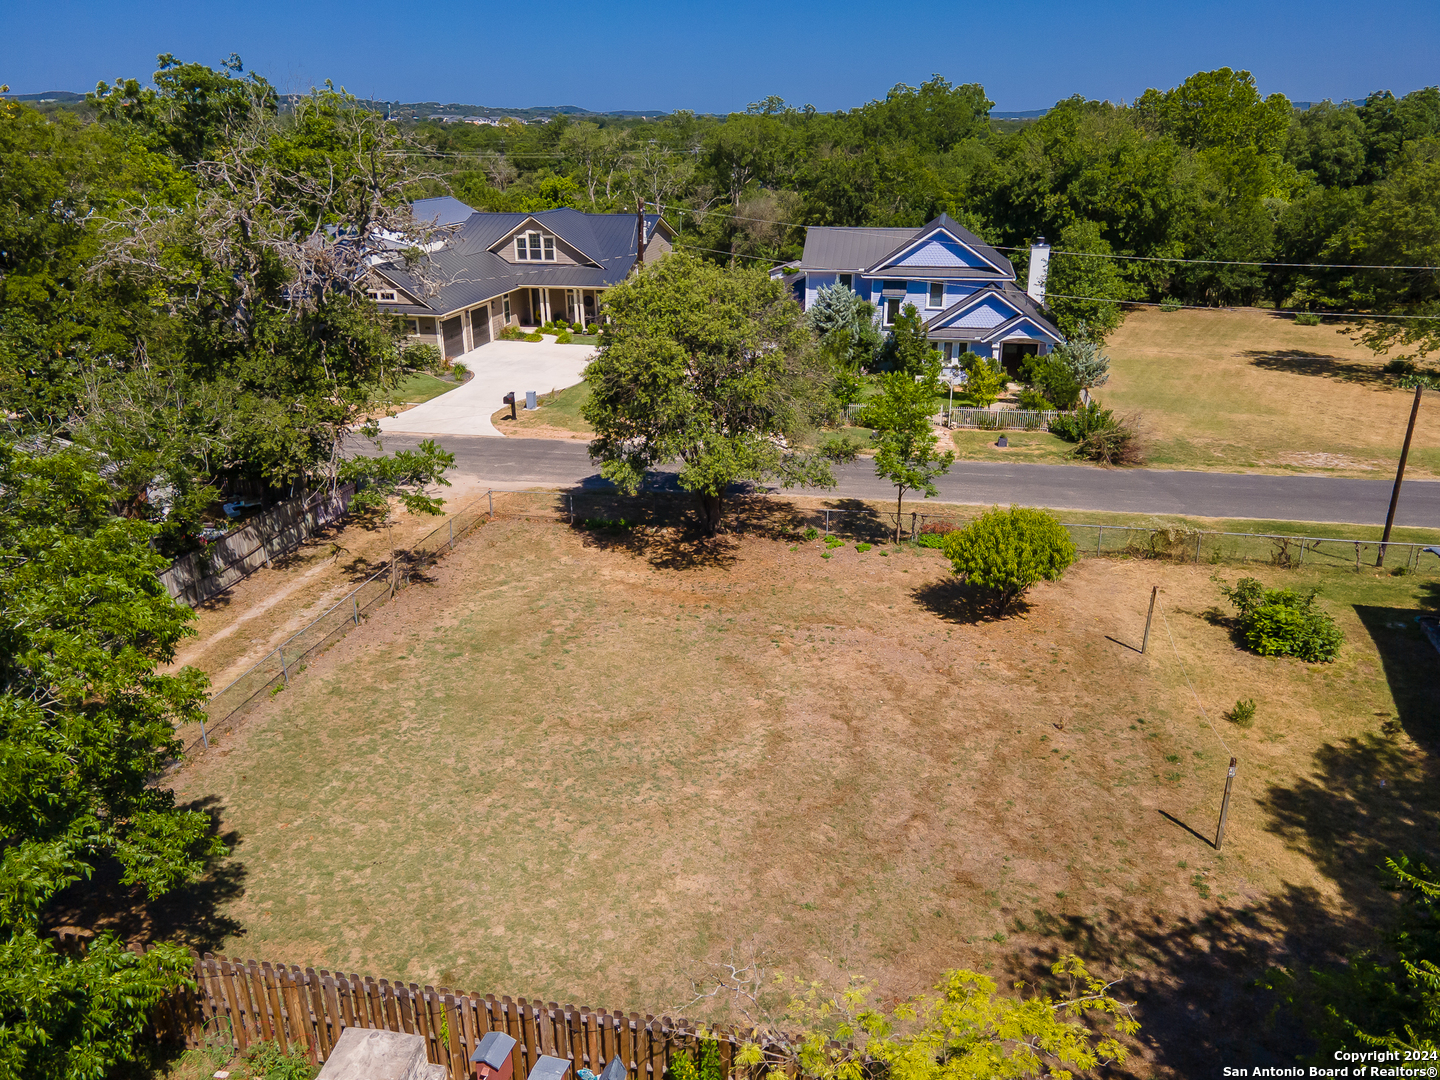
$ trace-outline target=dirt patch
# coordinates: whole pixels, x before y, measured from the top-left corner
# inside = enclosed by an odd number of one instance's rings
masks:
[[[179,798],[215,808],[246,886],[218,907],[238,927],[224,947],[241,954],[475,989],[649,1009],[685,1007],[688,963],[757,941],[789,971],[866,973],[888,993],[911,993],[955,965],[1032,978],[1058,951],[1076,949],[1113,974],[1130,967],[1147,1034],[1141,1068],[1188,1075],[1224,1050],[1266,1062],[1293,1051],[1293,1035],[1260,1027],[1253,978],[1269,963],[1324,956],[1373,925],[1389,900],[1372,883],[1378,851],[1398,843],[1417,856],[1439,824],[1426,761],[1404,733],[1379,734],[1399,709],[1383,673],[1409,669],[1406,611],[1420,605],[1416,583],[1357,575],[1355,588],[1403,629],[1371,632],[1345,600],[1329,599],[1351,641],[1338,664],[1314,668],[1240,652],[1217,614],[1212,568],[1104,560],[1083,561],[1059,584],[1037,588],[1024,615],[1001,622],[971,620],[938,553],[917,549],[834,549],[752,533],[697,546],[682,529],[594,534],[547,522],[494,522],[329,652],[174,780]],[[1209,846],[1230,751],[1242,759],[1224,852]],[[1217,718],[1240,695],[1262,704],[1254,729],[1237,730]],[[1138,652],[1151,583],[1163,586],[1149,655]],[[1434,715],[1434,684],[1421,684],[1406,716]]]

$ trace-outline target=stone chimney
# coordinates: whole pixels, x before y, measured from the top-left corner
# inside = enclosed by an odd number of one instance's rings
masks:
[[[1027,287],[1026,292],[1036,303],[1043,306],[1046,294],[1046,285],[1051,248],[1043,237],[1039,237],[1031,244]]]

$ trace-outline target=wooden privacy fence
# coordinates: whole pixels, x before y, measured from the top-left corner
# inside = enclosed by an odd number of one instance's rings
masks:
[[[359,1027],[418,1034],[425,1038],[429,1061],[445,1067],[451,1080],[473,1075],[468,1061],[483,1035],[499,1029],[516,1040],[516,1079],[523,1080],[541,1055],[564,1058],[597,1073],[618,1055],[633,1080],[662,1080],[673,1054],[688,1053],[698,1060],[698,1027],[687,1020],[503,996],[483,995],[253,960],[235,960],[206,953],[195,957],[195,991],[182,990],[165,1002],[155,1020],[158,1031],[184,1040],[186,1046],[223,1045],[242,1051],[256,1042],[276,1042],[284,1050],[299,1048],[315,1065],[325,1061],[345,1027]],[[717,1041],[724,1076],[736,1074],[736,1053],[746,1040],[732,1030],[705,1028],[705,1038]]]

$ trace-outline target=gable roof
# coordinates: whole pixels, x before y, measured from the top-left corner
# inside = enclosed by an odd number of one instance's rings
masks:
[[[1014,279],[1015,273],[1009,260],[945,213],[918,228],[810,227],[807,231],[804,251],[800,264],[801,270],[853,272],[874,276],[883,273],[898,277],[912,276],[980,278],[990,280],[1001,278]],[[943,232],[974,254],[981,265],[961,265],[896,268],[891,265],[913,246]]]
[[[1015,275],[1012,264],[996,250],[983,242],[972,232],[957,223],[946,214],[941,214],[889,252],[881,256],[866,270],[867,274],[876,274],[890,268],[918,246],[944,234],[977,257],[985,266],[978,267],[961,262],[960,266],[946,268],[988,272],[1013,280]],[[927,267],[922,268],[928,273],[939,267]]]
[[[426,297],[415,277],[398,263],[379,265],[373,269],[412,296],[425,298],[420,305],[393,305],[389,309],[408,314],[448,314],[522,287],[603,288],[622,280],[634,265],[637,252],[636,217],[628,214],[590,214],[567,208],[531,213],[497,213],[473,211],[442,247],[428,254],[431,275],[442,283],[436,292]],[[512,264],[490,248],[529,220],[588,257],[594,265]],[[673,237],[673,229],[657,215],[645,215],[647,242],[658,234]]]
[[[415,200],[411,205],[412,213],[416,220],[442,227],[446,227],[460,224],[476,212],[473,209],[459,200],[449,196],[442,196]]]
[[[986,285],[925,320],[924,329],[931,334],[947,329],[974,332],[967,340],[997,341],[1022,323],[1028,322],[1044,336],[1052,338],[1057,343],[1063,339],[1061,332],[1045,315],[1033,299],[1008,280]],[[991,308],[997,318],[966,320],[966,315],[972,315],[985,308]]]

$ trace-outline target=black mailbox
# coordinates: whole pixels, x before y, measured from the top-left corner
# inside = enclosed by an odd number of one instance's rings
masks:
[[[509,392],[503,396],[502,403],[510,406],[511,412],[511,420],[517,420],[516,405],[516,396],[514,392]]]

